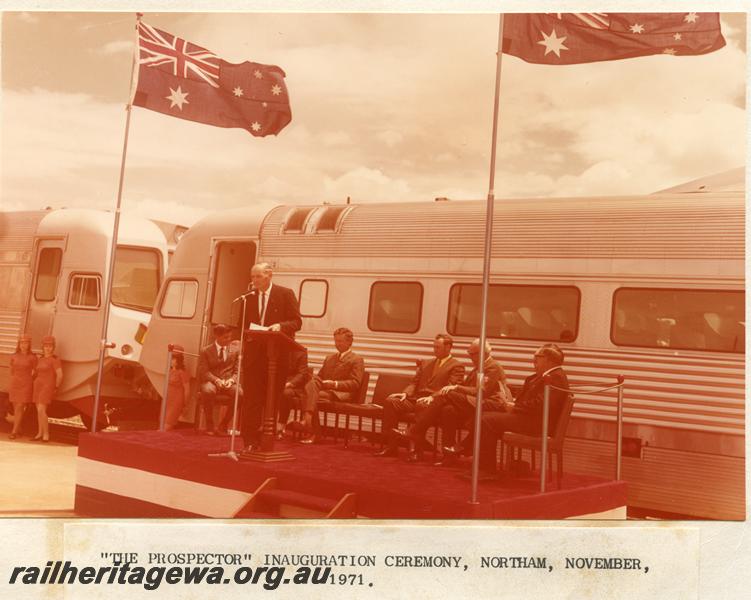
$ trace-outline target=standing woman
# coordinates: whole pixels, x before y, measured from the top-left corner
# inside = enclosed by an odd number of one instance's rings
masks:
[[[37,365],[37,357],[31,351],[31,335],[22,335],[19,339],[15,353],[10,358],[10,375],[9,398],[13,406],[14,415],[13,428],[9,438],[14,439],[19,436],[23,416],[27,405],[32,402],[33,394],[33,375]]]
[[[165,430],[172,430],[176,425],[190,392],[190,376],[185,367],[184,362],[183,347],[178,345],[174,345],[169,374],[169,379],[166,405],[165,426]]]
[[[47,407],[53,400],[62,381],[62,367],[60,359],[54,353],[56,341],[53,336],[45,336],[42,341],[43,356],[38,360],[33,390],[33,401],[37,407],[38,433],[33,439],[49,442],[49,427],[47,413]]]

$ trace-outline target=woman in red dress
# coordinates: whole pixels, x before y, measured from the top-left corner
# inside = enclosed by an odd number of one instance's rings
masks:
[[[27,405],[32,402],[33,392],[33,377],[37,364],[37,357],[31,351],[31,335],[22,335],[19,339],[15,353],[10,357],[10,374],[9,399],[13,406],[14,419],[12,431],[8,438],[13,439],[19,436],[23,416]]]
[[[176,344],[173,348],[173,352],[169,374],[169,379],[166,405],[165,426],[165,430],[172,430],[176,425],[190,392],[190,376],[184,365],[183,347]]]
[[[38,359],[33,389],[33,401],[37,407],[38,433],[33,439],[49,442],[49,427],[47,413],[47,407],[53,400],[62,380],[62,367],[60,359],[54,353],[56,342],[54,336],[45,336],[42,340],[43,356]]]

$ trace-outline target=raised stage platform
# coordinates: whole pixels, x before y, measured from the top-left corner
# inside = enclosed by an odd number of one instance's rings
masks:
[[[77,460],[75,508],[76,515],[113,518],[178,517],[248,518],[269,516],[248,509],[255,492],[272,482],[277,492],[277,516],[321,516],[349,494],[357,517],[384,519],[557,519],[577,517],[626,518],[626,483],[566,473],[560,491],[554,483],[548,493],[540,494],[536,476],[479,483],[478,504],[470,504],[471,483],[457,476],[470,465],[466,461],[456,468],[434,467],[431,462],[408,464],[401,458],[380,458],[372,456],[374,448],[368,444],[344,446],[330,442],[307,446],[291,441],[277,441],[277,449],[289,451],[296,459],[272,464],[207,456],[229,450],[229,438],[210,437],[186,430],[161,433],[154,431],[81,434]],[[302,507],[296,511],[290,508],[291,503]],[[238,437],[235,448],[243,447]]]

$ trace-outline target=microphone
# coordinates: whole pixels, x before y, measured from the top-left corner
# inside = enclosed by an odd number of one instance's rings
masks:
[[[256,291],[254,287],[247,292],[235,298],[232,302],[233,303],[255,293],[256,293]]]

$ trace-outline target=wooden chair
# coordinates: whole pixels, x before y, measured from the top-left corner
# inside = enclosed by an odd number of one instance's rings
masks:
[[[383,407],[385,399],[391,394],[401,392],[412,381],[412,377],[407,375],[387,373],[383,373],[378,375],[371,402],[355,407],[355,413],[358,418],[358,431],[362,433],[362,421],[363,417],[369,418],[371,425],[370,434],[371,442],[377,437],[376,432],[376,421],[382,419],[383,415]]]
[[[557,463],[557,485],[560,490],[563,471],[563,448],[567,429],[574,403],[574,394],[568,394],[563,406],[554,432],[548,436],[547,446],[548,456],[548,474],[552,479],[552,455],[556,453]],[[509,457],[513,452],[513,459],[517,459],[516,452],[518,448],[520,459],[523,448],[530,450],[532,458],[531,468],[534,469],[536,452],[541,452],[542,446],[542,435],[534,436],[511,432],[504,432],[502,439],[501,453],[502,461],[505,454],[505,466],[510,467]],[[510,447],[505,450],[505,446]]]
[[[219,391],[215,396],[212,408],[217,407],[223,408],[227,411],[226,418],[229,419],[228,426],[232,427],[232,413],[234,406],[234,395],[226,391]],[[197,402],[197,410],[198,414],[195,420],[195,427],[200,430],[201,426],[207,425],[209,421],[206,414],[208,408],[201,392],[199,388],[196,396]],[[215,420],[213,413],[210,420],[215,428],[220,424],[221,419]],[[240,408],[242,405],[242,396],[240,399]],[[238,423],[241,422],[239,414],[238,415]]]
[[[357,409],[364,405],[367,394],[367,390],[370,377],[370,373],[366,370],[363,375],[363,380],[357,395],[354,398],[352,402],[345,402],[330,400],[321,400],[316,404],[317,412],[323,414],[323,422],[321,430],[324,430],[328,421],[327,416],[330,413],[334,414],[334,439],[338,438],[340,415],[345,416],[345,427],[343,428],[344,446],[348,447],[350,433],[349,432],[350,416],[357,413]],[[360,429],[361,431],[362,420],[360,418]]]

